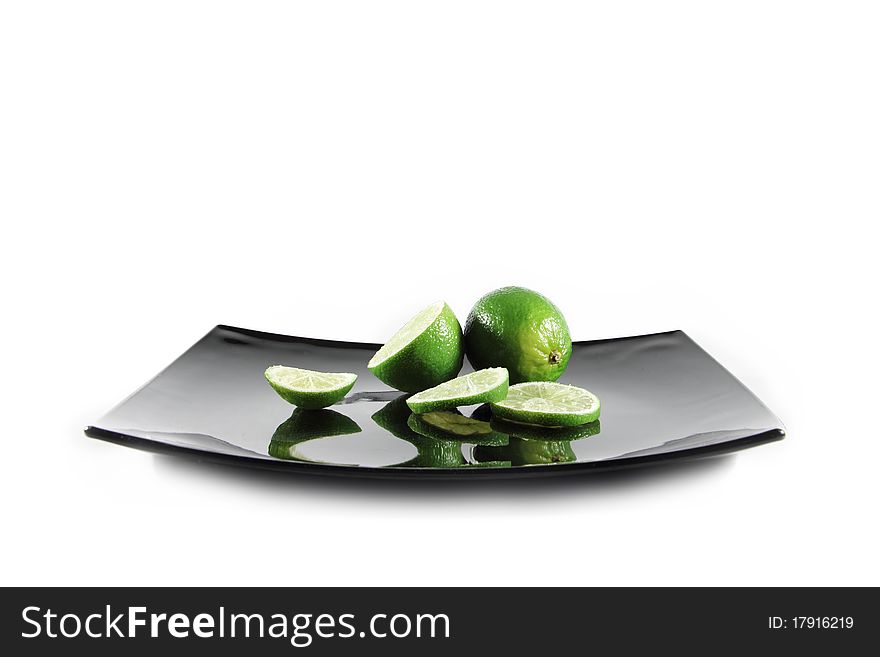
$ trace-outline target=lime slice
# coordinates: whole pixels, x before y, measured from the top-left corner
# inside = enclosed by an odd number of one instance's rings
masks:
[[[462,330],[457,318],[445,302],[439,301],[421,311],[401,328],[369,361],[368,369],[383,382],[397,389],[407,392],[417,392],[435,386],[456,376],[461,369],[464,352]]]
[[[463,442],[474,444],[507,444],[507,438],[505,434],[494,431],[489,422],[477,420],[464,416],[456,412],[442,411],[433,411],[419,415],[410,415],[408,422],[409,427],[417,433],[423,436],[440,440]]]
[[[503,401],[492,403],[493,414],[503,419],[534,425],[549,426],[573,426],[595,421],[600,416],[600,403],[598,397],[586,390],[575,386],[546,382],[529,382],[510,386],[507,396]]]
[[[326,373],[277,365],[268,368],[265,372],[265,378],[276,392],[286,401],[299,407],[307,409],[317,409],[327,407],[341,400],[352,388],[357,378],[357,374],[347,373]]]
[[[508,371],[504,368],[489,368],[481,370],[456,378],[414,395],[407,400],[407,404],[414,413],[426,413],[431,411],[449,409],[461,406],[502,400],[507,396],[508,386]]]

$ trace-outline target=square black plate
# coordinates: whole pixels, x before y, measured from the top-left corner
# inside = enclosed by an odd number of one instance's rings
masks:
[[[657,461],[715,455],[783,438],[783,425],[755,396],[682,331],[577,343],[562,382],[582,386],[597,394],[602,402],[602,419],[577,435],[503,428],[479,439],[458,438],[411,421],[404,395],[385,386],[367,371],[366,364],[379,345],[299,338],[219,325],[157,376],[85,431],[89,436],[132,447],[260,467],[321,474],[392,477],[504,477],[561,474],[643,465]],[[262,372],[273,363],[318,370],[356,372],[360,378],[344,401],[322,411],[300,411],[287,404],[267,385]],[[461,411],[488,420],[485,406]]]

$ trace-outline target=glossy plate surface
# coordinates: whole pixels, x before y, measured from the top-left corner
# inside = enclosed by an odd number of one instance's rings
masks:
[[[681,331],[634,337],[575,343],[573,357],[560,382],[585,387],[599,396],[603,407],[600,421],[577,431],[558,432],[493,422],[486,406],[461,408],[461,414],[480,420],[480,424],[410,416],[404,395],[387,387],[367,371],[366,364],[378,345],[297,338],[219,325],[157,376],[85,431],[90,436],[133,447],[261,467],[322,474],[394,477],[504,477],[569,473],[640,465],[661,460],[713,455],[783,438],[783,425],[752,393]],[[262,372],[274,363],[324,371],[358,373],[358,380],[346,399],[323,411],[300,411],[285,402],[267,385]]]

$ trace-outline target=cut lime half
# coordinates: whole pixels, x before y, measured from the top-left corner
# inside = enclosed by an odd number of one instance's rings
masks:
[[[432,411],[452,409],[460,406],[490,402],[503,400],[507,396],[508,388],[508,371],[504,368],[486,368],[451,380],[429,389],[416,394],[407,399],[407,404],[414,413],[426,413]]]
[[[369,361],[368,368],[378,379],[395,388],[407,392],[417,392],[435,386],[456,376],[461,368],[464,355],[463,337],[460,323],[446,303],[440,300],[424,309],[411,319],[380,348]]]
[[[497,416],[510,421],[536,425],[561,427],[579,425],[595,421],[600,416],[600,401],[593,393],[579,387],[549,382],[529,382],[510,386],[507,397],[503,400],[492,404],[493,413]]]
[[[341,400],[352,388],[357,378],[357,374],[349,373],[328,373],[276,365],[268,368],[265,372],[265,377],[271,386],[284,400],[301,408],[308,409],[317,409],[329,406]]]

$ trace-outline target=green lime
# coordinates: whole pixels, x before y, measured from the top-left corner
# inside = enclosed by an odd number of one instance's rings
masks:
[[[432,411],[418,415],[411,415],[408,421],[409,428],[423,436],[440,440],[465,442],[472,444],[507,444],[507,435],[493,430],[490,423],[466,417],[456,412],[442,411]]]
[[[483,370],[479,370],[443,383],[434,387],[415,394],[407,400],[408,407],[415,413],[425,413],[431,411],[455,408],[461,406],[502,400],[506,397],[508,388],[508,371],[504,368],[489,368]]]
[[[361,428],[354,420],[340,413],[330,410],[305,410],[297,407],[293,412],[289,419],[278,426],[271,439],[268,449],[269,456],[287,460],[299,459],[295,454],[295,447],[299,444],[311,440],[334,436],[352,434],[360,432]]]
[[[308,409],[317,409],[327,407],[341,400],[352,388],[357,378],[357,374],[347,373],[326,373],[277,365],[268,368],[265,372],[265,377],[271,386],[284,400],[301,408]]]
[[[581,425],[562,427],[551,427],[532,425],[509,421],[498,418],[493,418],[490,423],[493,430],[529,440],[568,441],[573,441],[597,435],[600,433],[600,421],[596,421]]]
[[[565,440],[530,440],[510,435],[508,445],[498,446],[491,446],[479,445],[474,448],[473,455],[474,459],[481,463],[497,461],[509,461],[513,466],[528,465],[549,464],[576,461],[576,456],[571,447],[571,441]]]
[[[407,392],[417,392],[435,386],[456,376],[462,367],[464,348],[461,327],[453,312],[445,302],[440,301],[424,309],[403,326],[369,361],[368,368],[377,378],[392,387]]]
[[[503,367],[508,368],[510,384],[531,381],[556,381],[565,370],[573,350],[567,322],[559,310],[549,299],[538,293],[521,287],[505,287],[486,294],[473,307],[467,319],[464,334],[468,359],[474,368]]]
[[[571,426],[584,424],[598,420],[600,413],[600,401],[593,393],[575,386],[546,382],[530,382],[510,386],[507,397],[499,402],[492,403],[492,409],[495,416],[515,422],[545,426]]]

